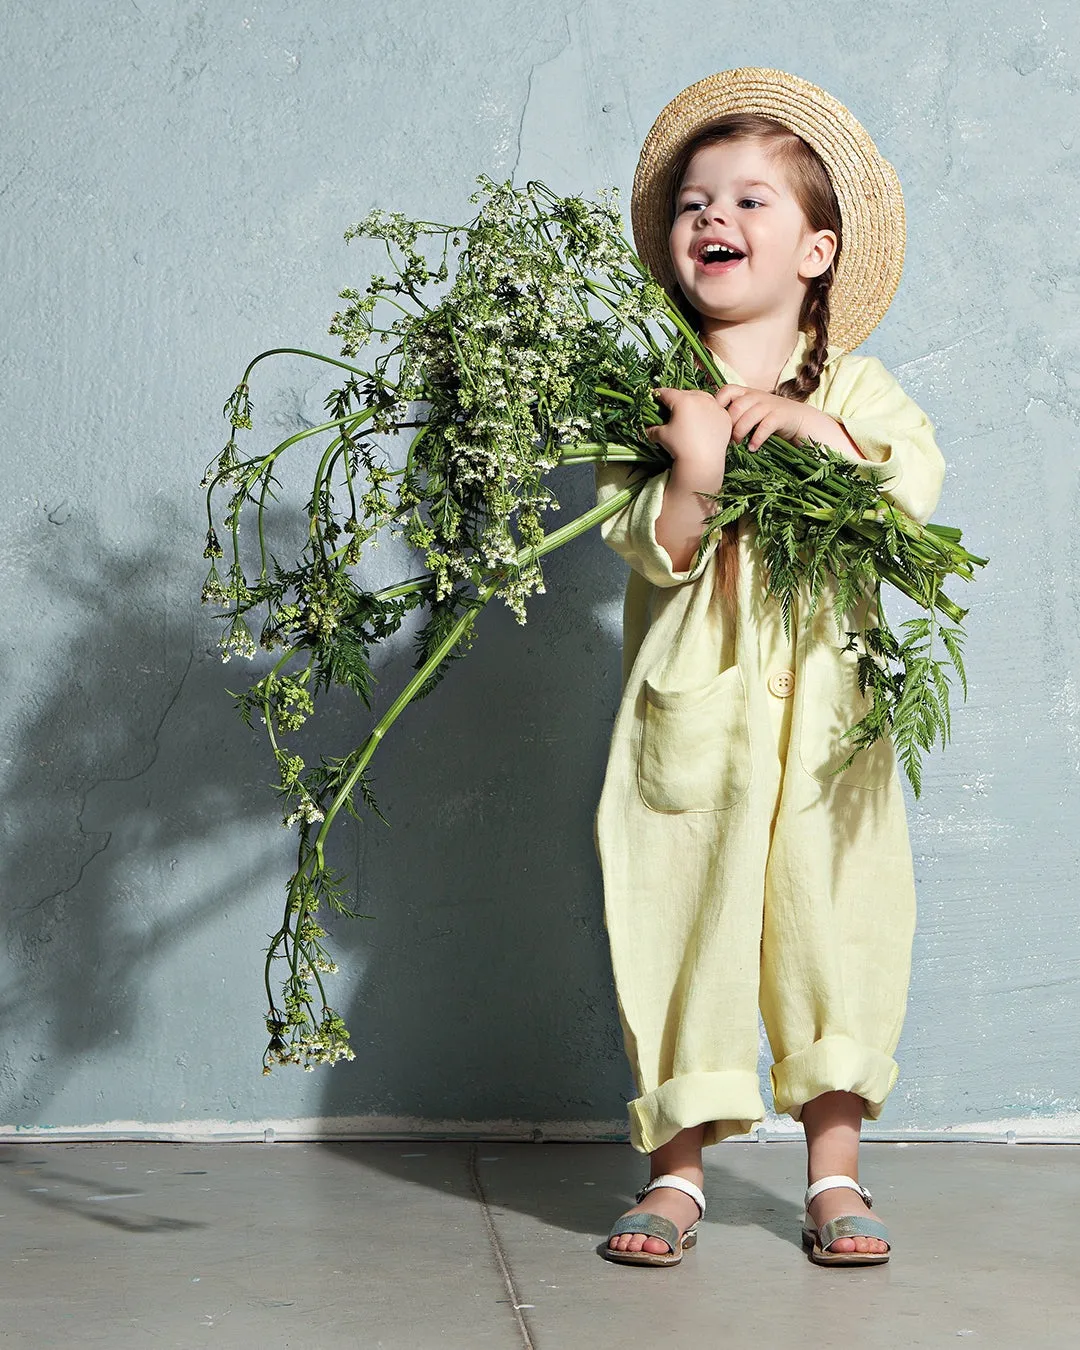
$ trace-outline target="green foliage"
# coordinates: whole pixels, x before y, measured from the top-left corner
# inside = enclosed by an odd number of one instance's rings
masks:
[[[876,476],[814,441],[797,447],[772,438],[754,455],[742,445],[729,449],[722,493],[712,497],[717,506],[702,535],[702,551],[723,523],[751,513],[771,592],[779,604],[787,634],[797,608],[809,620],[828,588],[838,632],[848,631],[847,649],[860,653],[857,666],[860,689],[874,700],[870,712],[845,734],[854,747],[838,772],[850,767],[856,753],[891,735],[900,761],[917,797],[921,791],[921,754],[950,738],[949,669],[957,675],[966,699],[967,687],[962,658],[963,629],[940,625],[936,605],[946,604],[939,587],[949,574],[969,578],[976,560],[959,546],[959,531],[921,526],[880,496]],[[928,617],[909,620],[901,626],[905,636],[898,641],[884,620],[881,579],[888,578],[908,596],[928,605]],[[879,622],[864,631],[844,629],[851,613],[872,607]]]

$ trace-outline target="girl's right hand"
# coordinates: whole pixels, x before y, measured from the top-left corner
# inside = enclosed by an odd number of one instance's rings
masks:
[[[662,387],[653,390],[653,395],[671,411],[668,422],[648,428],[645,434],[649,439],[663,447],[677,463],[722,473],[725,465],[726,451],[731,439],[732,421],[728,411],[718,403],[715,395],[705,391]]]

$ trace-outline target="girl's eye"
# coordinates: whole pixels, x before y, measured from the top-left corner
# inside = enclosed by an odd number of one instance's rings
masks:
[[[697,201],[688,201],[683,203],[680,209],[680,214],[695,208],[703,207],[704,203]],[[750,205],[756,208],[765,204],[756,199],[743,198],[739,201],[738,206]]]

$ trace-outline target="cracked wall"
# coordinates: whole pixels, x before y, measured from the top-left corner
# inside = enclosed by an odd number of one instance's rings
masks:
[[[525,630],[503,613],[486,613],[474,652],[393,732],[375,769],[380,804],[391,822],[343,830],[337,848],[367,919],[336,928],[337,1002],[353,1030],[357,1061],[326,1072],[260,1074],[262,947],[277,924],[292,843],[278,823],[265,754],[234,714],[210,616],[197,603],[203,573],[199,478],[224,436],[218,410],[251,354],[279,343],[335,352],[325,331],[342,285],[362,285],[380,260],[341,234],[375,204],[436,220],[465,216],[476,173],[543,179],[559,191],[629,190],[640,143],[660,107],[685,84],[726,65],[780,65],[827,87],[851,107],[901,173],[910,227],[904,278],[889,314],[867,343],[931,415],[950,468],[938,519],[956,522],[994,562],[972,591],[968,649],[973,691],[910,813],[921,899],[910,1008],[883,1131],[999,1126],[1078,1132],[1077,777],[1080,766],[1077,425],[1078,22],[1070,6],[833,4],[811,15],[781,0],[731,4],[703,28],[699,7],[590,0],[521,8],[506,1],[352,9],[284,4],[112,3],[88,7],[10,5],[1,194],[9,334],[0,389],[6,435],[1,561],[5,592],[3,941],[0,1126],[78,1129],[118,1121],[224,1129],[255,1121],[518,1122],[600,1133],[622,1130],[628,1082],[610,980],[591,825],[618,688],[622,563],[593,536],[554,556]],[[267,439],[318,419],[328,384],[289,359],[262,368],[253,398]],[[339,698],[325,717],[322,745],[333,753],[358,741],[362,710]],[[409,671],[407,641],[386,652],[381,687],[392,692]],[[565,512],[591,501],[590,477],[574,471],[558,487]],[[372,586],[403,576],[409,562],[388,549],[373,557]]]

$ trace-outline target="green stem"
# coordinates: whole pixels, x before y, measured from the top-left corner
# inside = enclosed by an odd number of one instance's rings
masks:
[[[546,537],[541,544],[519,552],[513,566],[517,566],[543,555],[586,532],[621,509],[639,493],[646,480],[642,480],[615,494],[604,504],[593,508]],[[383,602],[429,588],[435,582],[431,573],[413,577],[374,593],[372,599]],[[604,458],[604,446],[594,446],[596,453],[583,456],[581,463]],[[572,459],[561,462],[577,462]]]
[[[334,820],[351,794],[386,733],[445,657],[470,629],[479,613],[496,593],[506,574],[501,572],[486,580],[473,604],[458,619],[448,634],[404,688],[367,737],[348,776],[327,809],[318,834],[307,852],[307,858],[299,865],[287,899],[284,932],[289,926],[289,914],[299,878],[312,866],[315,871],[325,869],[324,846]],[[576,538],[619,510],[637,495],[643,485],[639,483],[618,492],[608,501],[591,509],[546,537],[541,544],[519,551],[514,565],[519,566],[534,560]],[[293,924],[294,931],[299,933],[308,904],[301,894]]]
[[[497,591],[505,575],[501,572],[485,580],[474,606],[460,616],[448,634],[409,682],[369,735],[358,760],[328,809],[313,847],[322,866],[322,850],[333,820],[352,791],[386,732],[424,683],[472,625],[477,615]],[[513,566],[520,567],[570,542],[620,510],[637,495],[644,483],[639,483],[621,490],[604,503],[596,506],[545,537],[542,543],[519,551]]]
[[[617,443],[577,442],[563,449],[560,455],[560,465],[583,463],[603,463],[607,461],[639,464],[654,467],[658,472],[670,466],[671,460],[667,453],[658,447],[646,447]]]
[[[324,866],[323,848],[334,819],[344,803],[350,796],[364,770],[389,728],[442,661],[473,624],[477,614],[488,602],[498,589],[502,577],[497,576],[484,586],[477,598],[477,603],[460,616],[448,634],[404,688],[370,733],[361,750],[356,763],[328,809],[313,846],[319,868]]]
[[[286,347],[267,350],[254,357],[245,370],[241,385],[248,385],[251,372],[258,363],[269,357],[281,354],[293,354],[308,357],[346,370],[358,375],[367,377],[370,373],[347,363],[306,349],[299,349]]]
[[[515,565],[520,566],[529,563],[578,537],[616,513],[636,497],[644,486],[646,480],[642,480],[619,491],[605,502],[592,508],[565,525],[545,536],[541,543],[520,551],[517,555]]]
[[[257,467],[246,475],[242,488],[246,495],[261,478],[262,479],[280,455],[294,444],[313,436],[353,423],[358,426],[374,415],[376,409],[369,408],[357,413],[352,413],[296,433],[277,445],[257,462]],[[223,477],[235,473],[236,469],[228,469],[218,473],[209,484],[206,495],[208,521],[213,527],[212,495]]]
[[[421,576],[412,578],[374,593],[373,600],[380,602],[390,600],[430,587],[434,581],[434,575],[429,573]]]

